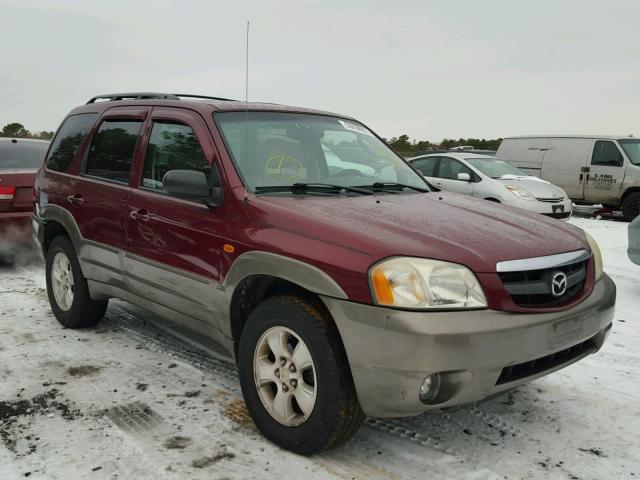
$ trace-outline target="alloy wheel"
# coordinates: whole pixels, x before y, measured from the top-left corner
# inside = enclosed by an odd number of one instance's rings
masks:
[[[302,339],[292,330],[285,327],[277,326],[270,328],[262,334],[255,349],[253,367],[255,383],[261,401],[264,407],[275,420],[288,427],[295,427],[305,422],[313,411],[316,401],[317,392],[315,366],[310,351]]]
[[[74,279],[71,264],[67,256],[62,252],[58,252],[54,257],[51,269],[51,284],[55,300],[59,308],[63,311],[69,311],[73,303],[74,295]]]

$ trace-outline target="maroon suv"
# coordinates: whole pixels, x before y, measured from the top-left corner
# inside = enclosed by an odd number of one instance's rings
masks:
[[[49,142],[41,140],[30,139],[0,138],[0,246],[5,245],[7,249],[16,244],[24,243],[31,238],[31,219],[33,215],[33,207],[34,185],[37,170],[42,163]],[[6,249],[0,248],[0,255]]]
[[[37,180],[37,210],[33,228],[45,255],[47,285],[52,311],[65,327],[84,327],[103,317],[109,298],[122,298],[167,318],[177,330],[207,345],[225,359],[237,363],[245,402],[257,426],[268,438],[286,448],[306,455],[335,445],[351,437],[366,415],[385,417],[408,416],[475,402],[573,363],[601,348],[612,324],[616,286],[603,271],[598,245],[579,228],[517,209],[436,190],[363,124],[342,115],[272,104],[246,103],[215,98],[144,93],[98,96],[68,114],[56,134]]]

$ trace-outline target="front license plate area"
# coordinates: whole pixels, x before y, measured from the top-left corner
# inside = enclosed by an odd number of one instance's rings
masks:
[[[582,338],[583,334],[584,326],[582,321],[578,319],[571,319],[558,322],[551,325],[549,333],[549,340],[552,345],[563,343],[565,343],[570,340]]]
[[[555,213],[563,213],[564,211],[564,206],[562,205],[553,205],[552,208],[552,212]]]

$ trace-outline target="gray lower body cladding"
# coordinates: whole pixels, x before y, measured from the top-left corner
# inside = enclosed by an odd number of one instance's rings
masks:
[[[322,297],[336,322],[344,343],[361,405],[367,415],[379,417],[395,417],[416,415],[429,410],[439,410],[479,401],[566,366],[598,350],[604,342],[613,320],[616,291],[614,282],[606,274],[596,285],[591,295],[581,303],[565,311],[551,313],[525,314],[487,310],[460,312],[412,312],[395,310]],[[435,373],[440,373],[443,393],[428,405],[420,400],[419,389],[426,377]]]

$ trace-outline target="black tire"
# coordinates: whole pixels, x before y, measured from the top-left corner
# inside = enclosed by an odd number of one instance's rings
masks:
[[[631,221],[637,217],[640,213],[640,192],[635,192],[626,196],[623,202],[622,206],[622,210],[623,216],[627,221]]]
[[[330,316],[312,302],[294,296],[285,295],[271,297],[256,307],[249,317],[241,335],[238,358],[240,381],[246,405],[256,425],[265,437],[285,449],[304,455],[308,455],[331,448],[347,440],[353,436],[365,418],[358,401],[345,351],[337,329]],[[316,399],[312,412],[304,422],[297,426],[286,426],[276,420],[262,404],[254,378],[254,353],[264,332],[277,326],[289,328],[304,341],[312,357],[316,373]]]
[[[102,301],[95,301],[91,299],[86,279],[83,275],[73,246],[69,238],[63,235],[54,238],[47,251],[45,269],[48,298],[53,312],[58,321],[64,326],[70,328],[81,328],[93,325],[103,318],[108,305],[108,300]],[[59,307],[54,295],[52,285],[52,268],[54,257],[59,253],[63,253],[68,258],[73,276],[73,300],[69,309],[65,311]]]

